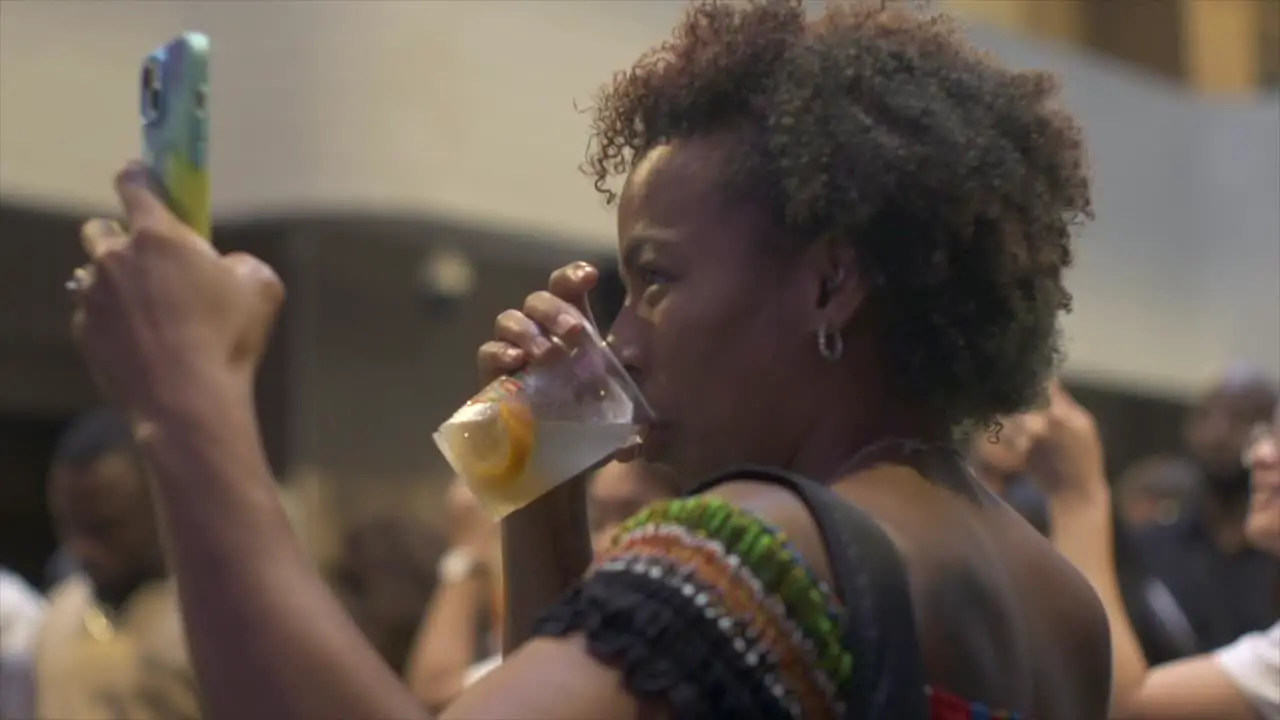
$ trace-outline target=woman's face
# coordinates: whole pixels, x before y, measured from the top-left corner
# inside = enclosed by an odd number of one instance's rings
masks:
[[[634,375],[658,417],[646,440],[645,459],[678,470],[682,482],[695,481],[734,462],[785,463],[807,429],[796,411],[805,405],[806,378],[819,363],[813,314],[820,286],[800,261],[782,261],[759,249],[758,235],[766,226],[763,215],[748,205],[727,202],[718,181],[726,144],[714,138],[679,141],[650,150],[629,176],[620,198],[617,221],[621,272],[628,291],[627,301],[611,329],[611,342],[621,361]]]
[[[1245,448],[1245,461],[1251,472],[1251,492],[1249,513],[1246,519],[1246,532],[1251,542],[1261,549],[1280,556],[1280,436],[1280,405],[1278,405],[1270,424],[1258,427]]]

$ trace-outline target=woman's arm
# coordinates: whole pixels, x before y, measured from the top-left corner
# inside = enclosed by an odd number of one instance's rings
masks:
[[[158,506],[165,526],[193,663],[214,718],[271,720],[372,717],[404,719],[426,718],[426,712],[376,653],[304,556],[282,508],[261,445],[249,386],[231,377],[215,374],[183,395],[191,400],[151,414],[141,434],[140,449],[152,473]]]
[[[802,554],[786,521],[805,512],[802,504],[781,489],[719,486],[716,495],[657,503],[625,523],[611,547],[599,554],[587,576],[536,625],[538,636],[468,691],[443,716],[447,718],[519,718],[756,717],[789,714],[812,718],[833,717],[852,679],[852,659],[837,628],[845,610]],[[767,519],[724,500],[725,495],[744,498],[748,507],[781,511]],[[785,495],[785,501],[775,503],[770,495]]]
[[[504,609],[503,652],[519,647],[532,636],[534,623],[539,616],[563,597],[564,593],[581,578],[591,559],[592,553],[586,511],[586,475],[580,475],[560,485],[529,505],[506,517],[501,523],[502,543],[503,603]]]
[[[240,720],[350,720],[354,718],[426,719],[427,713],[375,652],[305,558],[281,506],[261,444],[253,403],[253,379],[284,292],[278,277],[263,263],[243,254],[222,255],[178,221],[151,189],[149,170],[133,163],[116,178],[130,233],[108,220],[87,222],[81,236],[91,264],[78,270],[69,284],[76,307],[71,327],[100,385],[137,421],[138,447],[152,473],[159,519],[166,531],[172,569],[177,578],[190,653],[213,717]],[[547,689],[546,677],[574,667],[570,657],[561,666],[521,667],[526,691],[503,699],[483,717],[502,717],[537,700]],[[498,344],[488,346],[491,353],[520,363],[522,351]],[[616,707],[597,707],[567,714],[612,718]],[[575,266],[570,272],[589,288],[591,276]]]
[[[1141,681],[1140,685],[1114,709],[1113,717],[1124,720],[1257,720],[1261,717],[1237,685],[1227,674],[1215,658],[1209,655],[1201,655],[1153,667]]]
[[[442,576],[422,622],[410,656],[406,673],[410,689],[429,709],[439,710],[445,707],[465,689],[469,667],[477,660],[477,635],[486,597],[486,580],[476,567],[464,577],[456,578]]]

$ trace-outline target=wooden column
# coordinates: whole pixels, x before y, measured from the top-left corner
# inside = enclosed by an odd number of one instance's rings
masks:
[[[1017,31],[1029,31],[1032,17],[1030,7],[1033,3],[1022,0],[947,0],[944,5],[947,11],[968,22],[980,23]]]
[[[1033,0],[1025,3],[1030,28],[1036,36],[1061,42],[1080,47],[1088,47],[1088,39],[1086,13],[1087,0]]]
[[[1263,3],[1276,0],[1181,0],[1183,62],[1189,84],[1204,92],[1222,94],[1253,93],[1258,87],[1261,80]]]

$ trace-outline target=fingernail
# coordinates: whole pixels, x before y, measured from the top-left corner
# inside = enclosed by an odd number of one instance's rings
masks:
[[[541,355],[552,350],[554,346],[548,339],[541,337],[537,338],[531,343],[533,351],[536,355]]]
[[[148,180],[149,171],[146,165],[138,161],[130,161],[119,175],[119,179],[123,182],[130,183],[142,183]]]
[[[507,348],[502,351],[502,359],[512,362],[518,361],[523,353],[518,348]]]
[[[553,330],[556,335],[561,336],[566,335],[575,329],[579,324],[579,320],[575,315],[568,313],[562,313],[555,319]]]

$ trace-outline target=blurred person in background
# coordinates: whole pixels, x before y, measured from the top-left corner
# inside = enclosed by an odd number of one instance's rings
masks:
[[[501,662],[500,633],[501,570],[498,525],[481,509],[474,496],[459,479],[450,484],[447,500],[453,544],[439,566],[440,585],[423,619],[408,673],[410,688],[432,711],[444,708],[465,689]],[[593,545],[598,552],[606,546],[623,522],[652,502],[677,496],[680,491],[666,471],[636,460],[628,463],[611,462],[591,473],[587,485],[587,510]]]
[[[1249,473],[1242,462],[1240,451],[1254,425],[1268,421],[1277,401],[1277,390],[1269,380],[1255,373],[1239,371],[1212,389],[1192,411],[1187,421],[1185,435],[1190,460],[1198,467],[1203,479],[1200,503],[1173,523],[1148,525],[1134,534],[1148,567],[1168,588],[1195,633],[1197,651],[1210,651],[1248,632],[1264,629],[1280,618],[1280,560],[1248,544],[1243,528],[1249,502]]]
[[[75,419],[56,445],[48,484],[49,502],[56,534],[81,569],[51,590],[48,609],[36,643],[34,662],[37,694],[36,717],[46,720],[85,718],[109,720],[186,720],[200,717],[199,696],[186,651],[176,589],[167,572],[149,485],[134,445],[132,427],[123,414],[112,409],[98,409]]]
[[[29,720],[35,716],[35,704],[34,681],[31,658],[35,636],[42,621],[45,607],[44,598],[21,577],[7,568],[0,566],[0,720]]]
[[[446,550],[446,540],[443,534],[417,519],[400,516],[381,515],[358,521],[345,533],[340,554],[332,570],[332,584],[351,617],[385,662],[398,673],[403,672],[410,655],[423,607],[433,596],[437,587],[436,567]]]
[[[1122,519],[1129,528],[1140,530],[1150,525],[1173,525],[1189,514],[1197,512],[1203,483],[1203,476],[1195,463],[1185,458],[1160,455],[1138,460],[1123,472],[1115,487],[1118,508]]]
[[[61,544],[50,557],[44,568],[43,582],[46,589],[51,589],[60,583],[82,571],[70,548]]]
[[[448,547],[441,555],[435,570],[437,579],[434,594],[416,609],[417,634],[409,655],[405,673],[410,689],[432,711],[443,709],[465,688],[497,664],[501,659],[500,628],[501,539],[499,525],[484,511],[475,497],[461,480],[455,478],[449,485],[445,496]]]
[[[1138,644],[1131,621],[1120,598],[1119,584],[1112,556],[1113,505],[1105,475],[1101,442],[1093,417],[1064,392],[1058,391],[1049,410],[1046,437],[1034,454],[1036,474],[1047,489],[1055,544],[1091,581],[1106,608],[1112,630],[1114,690],[1111,717],[1143,720],[1280,720],[1280,622],[1239,636],[1220,650],[1150,667]],[[1270,424],[1262,424],[1242,439],[1244,464],[1252,471],[1251,496],[1244,524],[1245,537],[1258,550],[1280,558],[1280,407],[1276,404]]]
[[[1001,426],[997,434],[977,433],[970,441],[970,463],[978,480],[986,487],[1012,507],[1042,534],[1049,530],[1044,497],[1038,486],[1027,475],[1027,455],[1041,433],[1043,422],[1039,413],[1030,412],[1001,418]]]

